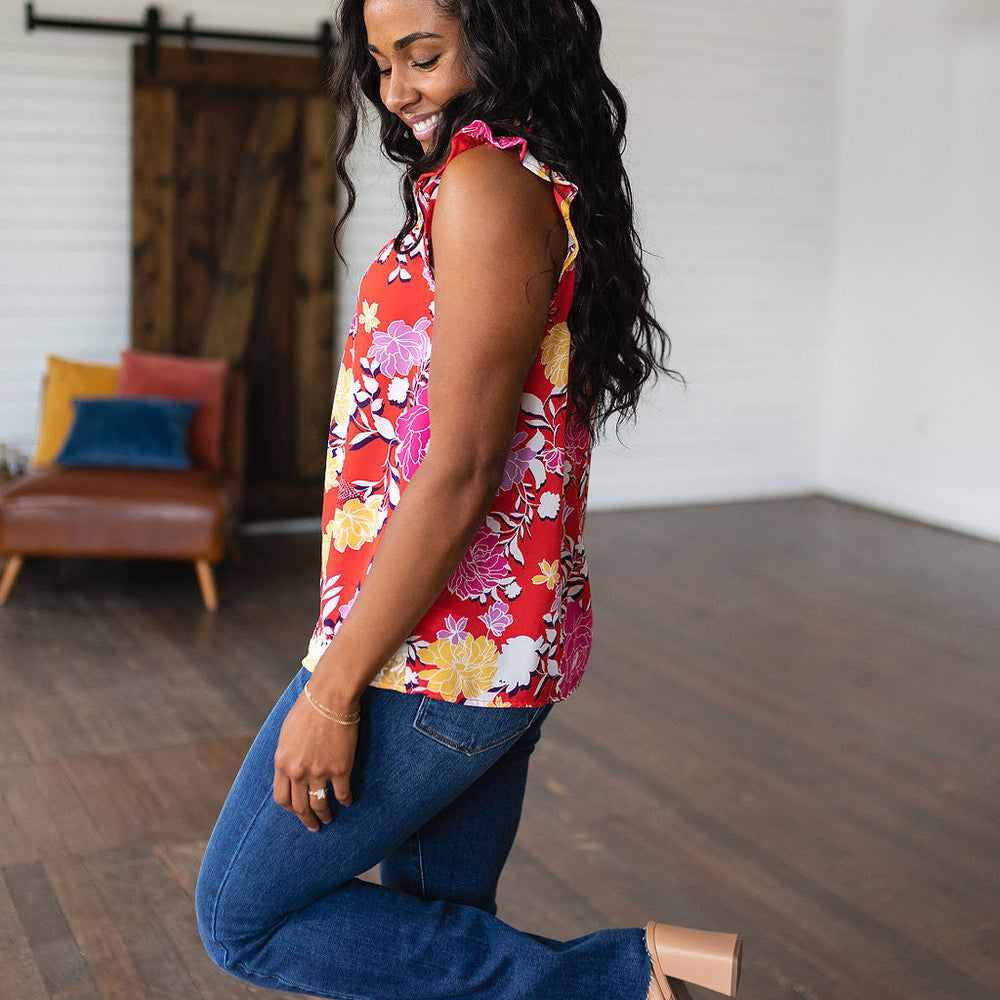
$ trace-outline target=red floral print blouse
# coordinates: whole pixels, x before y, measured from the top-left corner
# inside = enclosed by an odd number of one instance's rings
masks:
[[[454,157],[481,143],[518,151],[523,167],[549,181],[569,234],[568,252],[551,306],[546,333],[525,384],[516,429],[500,487],[467,552],[446,587],[410,635],[372,682],[375,686],[451,701],[486,706],[541,706],[567,697],[580,681],[591,645],[592,615],[583,534],[591,439],[576,415],[568,391],[571,340],[567,321],[572,301],[577,247],[569,210],[577,188],[533,158],[521,138],[495,138],[487,125],[478,120],[455,134],[450,156],[441,168],[420,178],[415,186],[419,221],[398,252],[388,243],[365,274],[338,378],[330,431],[324,501],[320,616],[303,663],[311,670],[352,608],[377,550],[381,533],[425,454],[429,438],[428,382],[433,376],[432,353],[435,294],[427,241],[442,173]],[[469,400],[470,418],[474,418],[476,400]]]

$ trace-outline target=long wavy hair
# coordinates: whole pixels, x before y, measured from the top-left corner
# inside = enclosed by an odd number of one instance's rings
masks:
[[[387,158],[405,166],[400,188],[407,217],[396,239],[397,247],[418,221],[413,181],[445,160],[454,132],[480,118],[498,135],[522,137],[533,155],[576,185],[581,193],[572,203],[571,218],[579,243],[575,292],[569,320],[571,339],[570,394],[576,411],[593,436],[614,416],[619,426],[634,419],[642,386],[659,373],[681,378],[666,365],[671,341],[652,313],[641,242],[635,228],[632,189],[622,161],[627,113],[622,95],[603,70],[600,55],[602,24],[592,0],[435,0],[443,13],[459,23],[469,90],[445,106],[434,147],[426,153],[407,126],[381,103],[378,69],[367,48],[363,0],[342,0],[339,15],[339,41],[330,85],[340,110],[341,132],[335,167],[348,195],[337,235],[355,206],[356,192],[345,163],[355,144],[367,99],[379,113],[381,145]]]

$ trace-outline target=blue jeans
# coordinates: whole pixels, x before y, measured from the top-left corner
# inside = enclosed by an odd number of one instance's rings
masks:
[[[565,943],[519,932],[496,917],[495,888],[518,827],[529,758],[549,708],[486,708],[458,705],[374,688],[366,691],[352,784],[355,804],[334,809],[334,821],[313,834],[272,799],[273,757],[282,722],[310,675],[304,669],[292,682],[264,724],[233,785],[206,850],[197,887],[197,913],[202,936],[211,958],[229,973],[258,986],[341,1000],[426,1000],[466,998],[562,1000],[646,1000],[651,968],[641,929],[603,930]],[[382,885],[359,880],[357,876],[380,863]]]

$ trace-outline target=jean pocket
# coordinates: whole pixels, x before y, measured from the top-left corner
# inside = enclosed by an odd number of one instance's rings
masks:
[[[413,724],[414,728],[445,746],[470,756],[502,745],[524,734],[543,713],[547,714],[548,706],[536,707],[486,707],[452,703],[423,696]]]

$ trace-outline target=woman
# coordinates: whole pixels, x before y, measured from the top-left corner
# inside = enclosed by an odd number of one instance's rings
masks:
[[[652,317],[621,152],[626,108],[599,64],[600,20],[590,0],[345,0],[340,10],[340,52],[335,84],[345,126],[337,163],[353,208],[354,190],[345,169],[364,97],[377,105],[385,154],[405,165],[406,224],[365,274],[334,401],[325,495],[321,612],[302,670],[271,713],[240,771],[206,851],[198,888],[198,919],[209,953],[224,969],[256,985],[329,998],[680,998],[684,979],[735,993],[739,939],[663,926],[597,932],[566,944],[523,934],[496,919],[495,889],[518,825],[528,760],[545,716],[578,684],[590,645],[591,611],[582,533],[591,438],[609,418],[633,416],[640,387],[662,364],[667,340]],[[377,863],[382,868],[379,887],[356,878]]]

